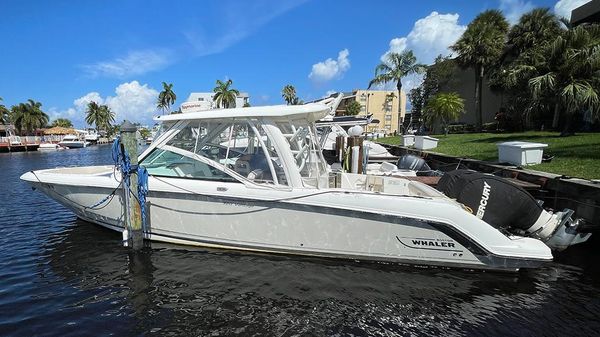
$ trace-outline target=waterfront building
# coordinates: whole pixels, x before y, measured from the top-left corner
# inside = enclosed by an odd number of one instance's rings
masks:
[[[192,92],[186,101],[181,106],[181,112],[184,113],[188,112],[188,110],[203,110],[216,109],[217,107],[214,98],[215,92]],[[249,103],[249,94],[245,92],[240,92],[240,94],[236,96],[235,107],[242,107],[248,103]]]
[[[398,90],[368,90],[358,89],[348,93],[344,93],[344,97],[341,102],[336,111],[336,115],[342,115],[346,114],[346,105],[352,101],[357,101],[361,106],[361,110],[359,114],[364,116],[373,115],[372,119],[377,119],[380,123],[368,125],[366,132],[389,134],[397,133],[401,130],[400,126],[404,119],[406,114],[406,94],[402,90],[398,96]]]

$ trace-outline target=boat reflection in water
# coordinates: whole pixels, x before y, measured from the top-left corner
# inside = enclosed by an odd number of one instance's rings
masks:
[[[530,334],[545,330],[548,320],[561,322],[564,310],[578,310],[562,303],[574,303],[570,280],[578,272],[549,268],[518,274],[467,272],[445,269],[404,267],[393,264],[344,262],[333,260],[304,258],[197,248],[183,249],[179,246],[157,243],[139,252],[130,251],[120,246],[118,234],[79,220],[67,233],[56,233],[64,238],[47,247],[52,271],[66,283],[87,296],[67,305],[66,315],[93,312],[117,334],[139,334],[153,331],[161,334],[198,335],[266,334],[281,335],[303,334],[310,335],[387,334],[458,334],[487,331]],[[582,329],[594,329],[591,325]]]

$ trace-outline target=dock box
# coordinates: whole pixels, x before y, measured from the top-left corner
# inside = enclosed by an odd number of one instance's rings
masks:
[[[431,149],[436,148],[438,143],[439,139],[428,136],[415,136],[414,146],[418,149],[423,150]]]
[[[510,163],[519,166],[541,164],[543,153],[543,149],[548,146],[548,144],[519,141],[513,141],[509,142],[497,143],[499,158],[499,162],[504,163]]]
[[[401,145],[406,147],[413,146],[415,142],[415,136],[413,135],[402,135],[401,138]]]

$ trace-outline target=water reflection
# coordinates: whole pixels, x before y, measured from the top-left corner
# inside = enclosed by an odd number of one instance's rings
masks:
[[[240,253],[154,244],[150,248],[136,254],[121,246],[119,234],[76,219],[73,214],[18,180],[18,176],[27,170],[64,165],[110,164],[110,147],[93,147],[86,149],[63,151],[51,154],[23,153],[0,155],[0,170],[5,176],[1,183],[6,197],[0,199],[0,310],[0,329],[2,335],[19,336],[46,335],[64,336],[71,335],[279,335],[283,336],[360,335],[593,335],[600,331],[597,251],[584,246],[574,247],[558,258],[563,264],[556,263],[540,270],[518,274],[504,274],[408,267],[393,265]]]
[[[312,335],[385,334],[391,332],[402,334],[413,333],[439,334],[444,333],[478,332],[493,328],[500,332],[510,331],[499,321],[514,320],[513,326],[529,332],[539,324],[526,317],[569,298],[557,288],[574,272],[549,268],[541,271],[518,274],[481,273],[439,269],[419,269],[394,265],[345,262],[337,260],[308,259],[196,249],[192,250],[163,244],[135,253],[119,246],[118,234],[79,220],[62,242],[50,248],[52,269],[67,283],[84,290],[94,289],[94,295],[77,304],[83,306],[96,301],[122,304],[108,316],[127,316],[135,321],[129,322],[137,333],[152,331],[158,334],[210,334],[222,335],[241,334]]]

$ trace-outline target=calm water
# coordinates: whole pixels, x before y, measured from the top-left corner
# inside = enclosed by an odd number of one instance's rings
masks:
[[[246,254],[209,250],[191,250],[176,246],[158,245],[135,254],[120,246],[120,234],[77,219],[74,215],[18,179],[27,170],[74,165],[111,164],[109,145],[49,153],[28,153],[0,154],[1,191],[0,214],[0,336],[134,335],[297,336],[492,335],[594,335],[600,333],[600,253],[590,245],[575,249],[560,257],[559,261],[541,270],[517,274],[502,274],[408,267],[391,265]]]

